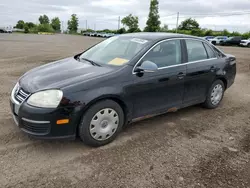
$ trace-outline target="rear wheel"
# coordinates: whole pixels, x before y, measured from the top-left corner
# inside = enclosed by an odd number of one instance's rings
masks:
[[[211,109],[217,108],[222,100],[224,95],[225,88],[224,83],[220,80],[216,80],[212,85],[209,90],[207,94],[207,96],[206,100],[204,104],[204,107]]]
[[[250,43],[248,43],[247,46],[248,47],[250,48]]]
[[[105,145],[113,141],[120,131],[124,123],[124,114],[122,109],[119,104],[111,100],[103,100],[93,105],[86,111],[81,120],[79,127],[79,135],[85,144],[96,147],[100,146]]]

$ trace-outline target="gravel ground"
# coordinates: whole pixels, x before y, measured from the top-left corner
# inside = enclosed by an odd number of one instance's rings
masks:
[[[224,52],[236,55],[238,72],[235,84],[227,91],[220,107],[214,110],[207,110],[197,106],[186,108],[174,113],[170,113],[129,125],[124,130],[113,143],[97,149],[85,146],[80,140],[72,141],[43,141],[31,139],[20,131],[13,122],[9,107],[9,96],[12,88],[19,77],[28,70],[39,65],[75,54],[99,41],[99,39],[77,36],[62,35],[46,36],[40,35],[0,34],[0,135],[0,187],[15,187],[19,188],[40,187],[132,187],[140,188],[155,187],[174,187],[206,187],[217,188],[221,187],[232,188],[250,187],[250,64],[250,48],[223,47]]]

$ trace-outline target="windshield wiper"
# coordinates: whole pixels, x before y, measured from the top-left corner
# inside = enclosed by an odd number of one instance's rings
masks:
[[[80,59],[86,61],[90,63],[94,66],[98,66],[101,67],[101,65],[89,59],[83,58]]]

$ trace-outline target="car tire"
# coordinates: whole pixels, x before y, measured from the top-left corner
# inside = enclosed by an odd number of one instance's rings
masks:
[[[124,122],[124,114],[123,110],[119,104],[112,100],[102,100],[92,105],[84,114],[82,118],[78,128],[79,136],[84,143],[90,146],[97,147],[105,145],[113,141],[122,129]]]
[[[247,47],[250,48],[250,43],[249,44],[248,42]]]
[[[225,88],[225,87],[224,83],[220,80],[216,80],[211,86],[208,91],[206,98],[206,100],[203,104],[204,107],[209,109],[213,109],[217,108],[220,104],[224,96]]]

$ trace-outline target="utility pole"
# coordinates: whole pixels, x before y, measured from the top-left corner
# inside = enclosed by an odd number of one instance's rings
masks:
[[[88,28],[87,27],[87,19],[86,22],[86,32]]]
[[[177,16],[176,29],[176,34],[178,32],[178,28],[179,16],[179,12],[177,12]]]
[[[64,33],[64,21],[62,21],[62,25],[61,28],[62,26],[62,31],[60,32]]]
[[[96,24],[94,24],[94,31],[96,31]]]
[[[120,15],[118,18],[118,31],[120,28]]]

